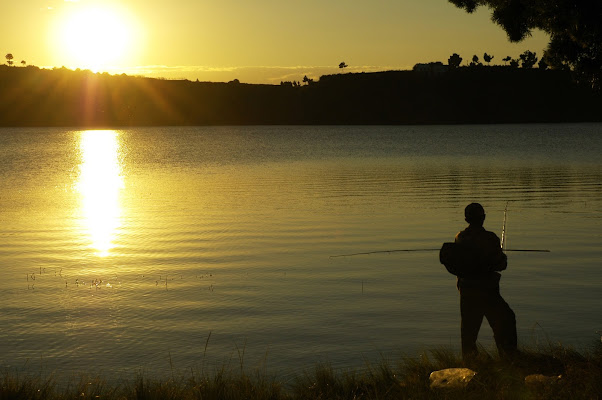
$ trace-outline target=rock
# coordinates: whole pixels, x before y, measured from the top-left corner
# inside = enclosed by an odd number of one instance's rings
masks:
[[[431,389],[448,389],[465,388],[471,380],[476,374],[476,372],[467,368],[450,368],[431,372],[429,377]]]
[[[554,376],[547,376],[540,374],[533,374],[525,377],[525,384],[529,387],[537,387],[550,386],[555,384],[561,380],[562,375]]]

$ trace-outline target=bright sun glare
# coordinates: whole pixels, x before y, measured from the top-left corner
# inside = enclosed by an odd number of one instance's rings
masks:
[[[91,240],[91,246],[97,250],[99,256],[105,256],[109,254],[109,250],[113,247],[113,238],[121,224],[121,209],[119,197],[123,186],[123,180],[121,174],[121,166],[119,160],[119,148],[118,133],[114,131],[86,131],[81,134],[80,142],[82,161],[78,187],[82,197],[82,210],[85,227]]]
[[[114,66],[124,65],[123,58],[129,56],[132,50],[133,28],[133,21],[128,21],[124,13],[108,7],[94,6],[75,8],[66,14],[60,26],[60,36],[57,45],[65,60],[64,64],[86,69],[90,69],[95,72]]]

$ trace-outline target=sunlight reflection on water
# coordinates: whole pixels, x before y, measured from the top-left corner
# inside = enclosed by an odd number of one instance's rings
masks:
[[[124,187],[119,156],[118,132],[110,130],[81,132],[80,139],[81,158],[80,173],[77,187],[81,195],[81,208],[86,231],[90,238],[92,247],[97,250],[99,256],[107,256],[114,245],[113,242],[116,231],[121,225],[122,208],[120,202],[120,192]]]

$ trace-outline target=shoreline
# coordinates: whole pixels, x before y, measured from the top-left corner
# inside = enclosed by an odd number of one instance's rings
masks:
[[[282,400],[305,399],[393,399],[418,398],[473,399],[481,398],[500,399],[532,398],[537,399],[593,399],[602,396],[602,343],[596,342],[589,351],[581,353],[571,348],[552,344],[543,349],[522,349],[519,357],[505,359],[482,349],[478,357],[468,362],[463,361],[457,353],[445,348],[432,349],[415,358],[405,357],[392,361],[384,360],[377,364],[368,364],[362,370],[336,370],[328,364],[319,364],[285,381],[269,375],[261,368],[249,371],[244,366],[218,367],[209,371],[204,370],[171,371],[171,375],[160,378],[149,378],[140,373],[133,377],[124,377],[118,382],[107,382],[101,377],[82,373],[65,381],[59,374],[26,373],[12,369],[4,369],[1,379],[0,398],[56,399],[75,398],[95,399],[267,399]],[[470,368],[477,373],[464,387],[438,389],[430,384],[429,377],[432,372],[449,368]]]

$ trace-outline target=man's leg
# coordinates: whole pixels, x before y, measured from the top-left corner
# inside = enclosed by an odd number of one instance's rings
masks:
[[[485,315],[493,331],[496,345],[500,354],[510,355],[516,353],[517,349],[517,341],[516,320],[514,312],[501,296],[499,290],[491,294],[488,301],[488,306]]]
[[[460,288],[461,327],[461,334],[462,354],[464,358],[478,354],[476,343],[484,314],[484,301],[482,293],[479,289],[469,288]]]

